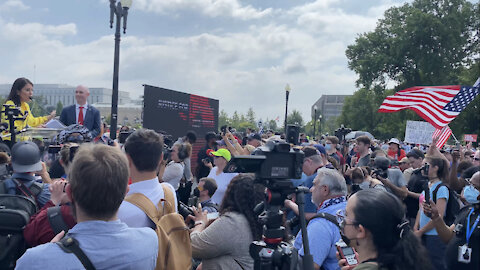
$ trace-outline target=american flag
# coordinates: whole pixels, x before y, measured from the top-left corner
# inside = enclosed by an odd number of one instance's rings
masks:
[[[452,134],[452,130],[450,129],[448,125],[440,129],[437,128],[434,132],[432,136],[432,140],[433,139],[438,137],[439,138],[436,144],[436,146],[438,149],[442,148],[451,135]]]
[[[479,93],[480,77],[474,86],[462,86],[458,85],[444,86],[426,86],[409,88],[398,92],[392,96],[388,96],[383,102],[378,111],[379,112],[394,112],[406,109],[413,109],[417,114],[430,123],[437,129],[441,129],[454,119]]]

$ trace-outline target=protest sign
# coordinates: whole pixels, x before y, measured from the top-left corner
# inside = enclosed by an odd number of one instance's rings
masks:
[[[408,143],[423,144],[430,144],[432,141],[432,136],[435,130],[435,129],[430,123],[421,121],[407,121],[405,133],[405,139],[404,141]]]
[[[476,142],[477,140],[477,134],[464,134],[464,141],[467,142]]]

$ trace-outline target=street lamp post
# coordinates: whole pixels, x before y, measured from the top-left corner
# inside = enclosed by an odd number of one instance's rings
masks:
[[[313,121],[314,119],[313,126],[313,140],[315,140],[316,130],[317,113],[317,109],[318,109],[317,105],[314,105],[314,114]]]
[[[287,136],[287,118],[288,106],[288,102],[289,94],[291,90],[290,86],[288,85],[290,84],[286,84],[285,88],[286,94],[286,98],[285,115],[284,126],[285,132],[285,136]]]
[[[115,0],[110,0],[110,28],[113,28],[113,19],[115,14],[116,20],[115,40],[114,61],[112,100],[110,130],[110,137],[112,140],[116,139],[117,122],[118,110],[118,84],[119,70],[120,36],[120,32],[121,20],[123,16],[123,32],[125,35],[126,30],[128,11],[132,3],[132,0],[122,0],[118,2]]]
[[[319,115],[319,128],[320,138],[322,134],[321,131],[322,117],[322,115]]]

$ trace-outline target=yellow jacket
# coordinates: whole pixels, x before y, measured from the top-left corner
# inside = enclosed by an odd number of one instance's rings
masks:
[[[34,117],[31,112],[28,103],[24,102],[21,102],[21,104],[20,108],[21,112],[25,117],[26,114],[26,118],[23,120],[19,120],[15,121],[15,127],[16,131],[22,130],[24,128],[28,125],[30,127],[35,127],[40,125],[44,123],[48,120],[47,116],[38,117]],[[1,120],[2,124],[4,122],[8,123],[8,119],[4,113],[4,108],[2,108],[2,116]],[[12,100],[9,100],[4,104],[16,106]],[[10,136],[6,137],[3,137],[3,140],[10,140]],[[10,130],[7,131],[2,133],[3,135],[11,133],[8,131]],[[17,116],[20,117],[22,116]]]

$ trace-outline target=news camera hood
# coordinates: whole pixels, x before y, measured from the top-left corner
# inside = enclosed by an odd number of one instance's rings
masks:
[[[302,175],[302,169],[304,154],[300,149],[292,149],[288,143],[275,141],[269,141],[266,145],[259,147],[250,155],[246,155],[234,156],[227,165],[223,171],[227,173],[255,173],[258,179],[299,179]]]

